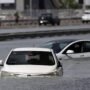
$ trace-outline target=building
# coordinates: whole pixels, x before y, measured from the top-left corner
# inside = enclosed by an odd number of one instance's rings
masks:
[[[1,12],[5,11],[3,12],[7,11],[5,12],[9,11],[7,12],[12,11],[10,12],[15,11],[20,11],[21,12],[29,10],[29,11],[33,9],[53,9],[59,6],[58,0],[0,0],[0,12]],[[90,0],[76,0],[78,3],[83,4],[84,3],[86,5],[90,5]]]
[[[21,12],[33,9],[40,9],[53,8],[53,4],[52,6],[51,0],[0,0],[0,12],[3,11],[1,12],[5,11],[3,12],[7,11],[5,12],[9,11],[7,12],[12,11],[10,12],[15,11],[20,11]]]

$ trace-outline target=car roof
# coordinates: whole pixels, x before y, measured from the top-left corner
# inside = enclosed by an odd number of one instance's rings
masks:
[[[42,51],[47,52],[51,52],[51,49],[47,48],[43,48],[33,47],[25,47],[21,48],[16,48],[11,51]]]

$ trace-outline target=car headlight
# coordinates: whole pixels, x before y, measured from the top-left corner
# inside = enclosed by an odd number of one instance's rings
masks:
[[[4,71],[2,71],[1,74],[1,78],[4,77],[15,77],[16,75],[15,74]]]
[[[2,71],[1,74],[1,78],[8,77],[15,77],[13,78],[18,77],[26,78],[31,76],[32,75],[24,74],[17,74],[4,71]]]
[[[46,75],[48,76],[58,76],[56,71],[48,74]]]
[[[63,76],[63,68],[59,68],[53,72],[46,74],[46,76]],[[45,75],[44,74],[44,76],[45,76]]]
[[[43,21],[40,21],[40,23],[43,23]]]

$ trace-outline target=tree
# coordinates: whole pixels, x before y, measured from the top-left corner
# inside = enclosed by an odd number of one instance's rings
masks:
[[[61,2],[61,7],[64,8],[75,8],[80,4],[77,4],[76,0],[59,0],[60,4]]]

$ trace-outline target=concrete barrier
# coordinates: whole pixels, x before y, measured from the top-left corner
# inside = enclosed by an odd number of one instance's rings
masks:
[[[61,26],[55,27],[57,26],[53,27],[55,26],[49,27],[44,26],[46,27],[34,27],[27,29],[9,29],[7,30],[6,28],[5,33],[3,29],[1,30],[0,35],[0,41],[3,40],[1,41],[5,40],[19,38],[29,38],[27,37],[31,38],[42,37],[50,36],[54,36],[58,35],[56,36],[60,35],[58,36],[62,35],[77,34],[81,34],[82,33],[83,34],[90,33],[90,25],[86,25],[82,26],[84,25],[78,26],[80,25],[76,26],[78,25],[72,26],[73,25],[69,26]]]

